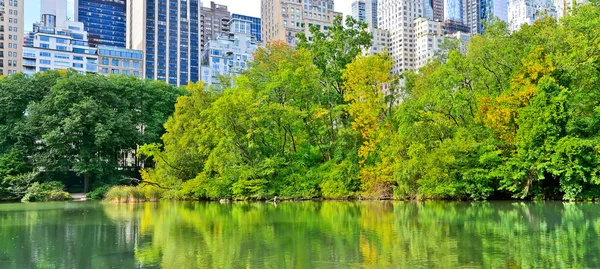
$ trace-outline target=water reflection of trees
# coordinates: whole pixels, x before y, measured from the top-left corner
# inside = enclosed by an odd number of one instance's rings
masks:
[[[225,205],[214,203],[166,203],[137,205],[112,205],[105,208],[106,215],[121,223],[139,223],[140,240],[135,253],[137,261],[143,265],[167,268],[291,268],[374,268],[428,268],[432,267],[443,268],[535,268],[600,267],[598,258],[599,248],[596,243],[600,229],[600,212],[595,204],[496,202],[492,203],[430,202],[417,203],[381,202],[306,202],[302,203],[281,203],[276,206],[266,203],[237,203]]]

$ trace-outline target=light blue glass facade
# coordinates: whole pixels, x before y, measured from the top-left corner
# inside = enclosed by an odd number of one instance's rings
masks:
[[[261,35],[262,28],[261,19],[256,17],[254,17],[238,14],[232,14],[232,18],[235,18],[244,20],[252,22],[251,27],[251,34],[255,36],[258,42],[262,42],[262,33]]]
[[[104,45],[120,47],[126,47],[126,0],[77,0],[76,4],[77,20],[84,23],[84,28],[88,33],[89,39],[89,43],[93,45]]]
[[[444,20],[450,20],[456,22],[463,22],[462,0],[445,0],[444,7]]]

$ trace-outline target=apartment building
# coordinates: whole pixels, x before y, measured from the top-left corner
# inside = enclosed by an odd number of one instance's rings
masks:
[[[341,16],[342,14],[334,11],[334,0],[261,0],[262,36],[265,42],[283,41],[291,45],[295,45],[299,42],[296,36],[299,33],[305,33],[309,39],[311,38],[310,27],[314,25],[322,31],[327,31],[331,25],[336,16]]]
[[[21,56],[23,52],[24,14],[24,0],[1,0],[0,3],[0,75],[8,76],[22,71]]]
[[[423,12],[423,1],[419,0],[379,0],[378,5],[378,11],[379,21],[378,28],[389,30],[391,43],[388,50],[394,62],[392,72],[397,74],[407,70],[411,70],[416,68],[415,54],[416,50],[416,44],[414,20],[422,16]]]
[[[209,7],[201,7],[200,14],[200,28],[201,32],[200,49],[201,53],[204,49],[205,45],[211,40],[215,38],[222,33],[229,32],[229,22],[231,18],[231,14],[230,13],[225,5],[216,4],[211,1]]]

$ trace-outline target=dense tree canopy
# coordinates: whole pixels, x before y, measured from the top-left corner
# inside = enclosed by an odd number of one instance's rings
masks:
[[[361,56],[371,39],[364,25],[351,19],[344,25],[339,17],[326,34],[313,29],[311,39],[301,35],[297,49],[278,42],[259,49],[250,68],[232,87],[221,94],[206,91],[201,83],[187,87],[192,95],[179,98],[174,116],[167,122],[162,144],[151,144],[144,147],[143,153],[154,158],[157,167],[144,172],[145,179],[174,186],[176,198],[267,198],[275,196],[294,198],[323,197],[327,198],[366,197],[482,199],[493,197],[583,199],[600,198],[599,120],[600,88],[600,6],[592,4],[576,8],[560,22],[547,18],[511,34],[505,23],[497,21],[487,26],[485,35],[473,37],[464,56],[451,45],[435,59],[416,73],[408,72],[399,77],[390,76],[391,59],[385,55]],[[402,85],[401,95],[395,93],[395,85]],[[396,96],[402,96],[402,103],[397,104]]]
[[[118,169],[126,165],[127,154],[134,156],[138,145],[157,142],[164,131],[163,124],[172,113],[176,98],[185,92],[165,83],[122,76],[105,76],[93,74],[83,75],[73,71],[48,71],[27,77],[20,74],[0,79],[0,199],[9,198],[17,198],[22,195],[19,180],[31,183],[31,175],[27,172],[34,171],[64,175],[70,170],[86,178],[85,191],[89,190],[89,180],[95,177],[97,186],[107,181],[118,173]],[[141,168],[144,164],[134,163],[133,168]]]

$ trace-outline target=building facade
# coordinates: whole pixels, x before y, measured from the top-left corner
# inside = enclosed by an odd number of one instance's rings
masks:
[[[415,49],[415,70],[417,70],[425,65],[432,59],[441,52],[440,46],[444,39],[445,27],[444,23],[440,21],[436,21],[425,18],[419,18],[414,21],[415,25],[416,46]]]
[[[388,50],[394,61],[392,72],[397,74],[409,70],[415,69],[416,64],[415,59],[415,42],[414,20],[422,16],[423,10],[423,1],[419,0],[380,0],[378,4],[379,28],[388,30],[390,34],[390,46]]]
[[[549,0],[510,0],[508,7],[508,12],[509,16],[508,20],[509,26],[510,31],[516,31],[520,29],[522,25],[528,24],[532,24],[536,21],[546,16],[550,16],[556,18],[557,14],[556,9],[553,2]]]
[[[352,3],[352,12],[351,16],[355,19],[367,23],[370,27],[377,28],[378,24],[377,8],[378,4],[378,0],[357,0]]]
[[[494,18],[497,18],[508,23],[508,0],[463,0],[463,17],[462,22],[469,27],[472,34],[484,34],[484,24],[490,21]]]
[[[83,23],[66,20],[66,0],[48,0],[42,2],[41,9],[42,18],[40,23],[35,23],[33,27],[33,31],[29,38],[34,46],[28,47],[24,47],[22,57],[22,72],[28,75],[48,70],[74,69],[82,73],[87,72],[98,72],[98,59],[96,48],[89,47],[87,33],[84,29]]]
[[[232,18],[237,19],[245,20],[251,22],[251,34],[255,36],[257,41],[257,42],[262,43],[262,23],[260,18],[254,17],[238,14],[232,14]]]
[[[88,33],[89,43],[93,45],[105,45],[125,48],[126,44],[126,0],[75,0],[75,21],[83,22],[84,28]]]
[[[461,53],[466,53],[467,49],[467,45],[470,39],[470,35],[468,32],[468,27],[460,23],[449,21],[438,21],[425,18],[419,18],[415,20],[416,49],[415,58],[416,63],[415,68],[416,71],[441,54],[443,48],[442,44],[449,39],[455,39],[459,40],[459,46],[458,48]]]
[[[201,6],[199,0],[138,0],[127,2],[127,48],[144,51],[144,63],[143,78],[161,80],[176,86],[186,85],[190,81],[194,82],[199,80],[201,44],[196,41],[201,40],[200,10]]]
[[[261,0],[262,36],[265,42],[283,41],[291,45],[295,45],[299,42],[295,34],[304,33],[310,40],[311,36],[309,29],[314,25],[323,31],[327,31],[328,27],[332,25],[332,23],[336,16],[340,16],[342,14],[334,11],[334,0]]]
[[[98,45],[97,49],[98,55],[98,72],[104,75],[116,74],[129,75],[142,78],[143,70],[143,51],[122,48],[110,46]]]
[[[23,35],[24,31],[24,0],[3,0],[0,9],[0,75],[7,76],[23,71],[22,70],[21,56],[23,52],[24,39]]]
[[[251,32],[252,21],[233,18],[229,24],[231,31],[228,33],[223,33],[218,35],[215,39],[211,40],[207,43],[206,48],[202,55],[202,79],[208,86],[220,84],[219,76],[228,77],[233,84],[233,79],[248,67],[248,62],[252,60],[253,54],[259,46],[255,36]]]
[[[457,22],[463,22],[463,5],[461,0],[445,0],[444,3],[444,20],[449,20]]]
[[[201,50],[202,52],[208,41],[212,40],[221,33],[227,32],[229,31],[228,26],[229,20],[231,19],[231,15],[226,6],[217,4],[211,1],[210,3],[210,7],[202,7],[200,11],[200,18],[201,40]]]

